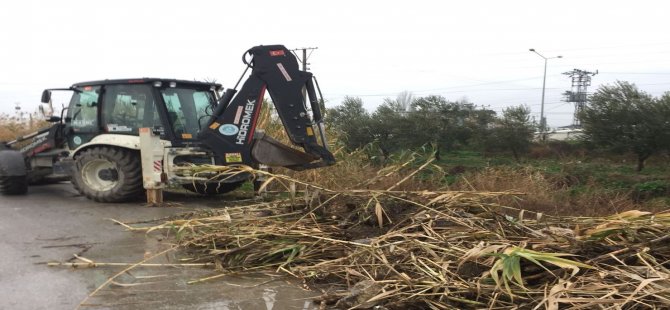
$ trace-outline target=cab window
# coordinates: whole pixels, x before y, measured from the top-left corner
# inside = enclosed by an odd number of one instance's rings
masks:
[[[70,125],[74,132],[96,132],[98,129],[98,119],[97,115],[99,103],[100,86],[85,86],[85,87],[77,88],[72,97],[68,110],[68,114]]]
[[[182,139],[193,139],[198,134],[211,112],[214,101],[213,94],[209,91],[187,88],[178,88],[170,88],[162,89],[161,93],[167,109],[170,123],[171,123],[175,136]]]
[[[122,134],[130,134],[137,135],[140,127],[147,127],[154,128],[161,127],[161,122],[153,98],[151,86],[143,84],[135,85],[112,85],[106,86],[103,101],[104,112],[103,115],[103,128],[107,133]]]

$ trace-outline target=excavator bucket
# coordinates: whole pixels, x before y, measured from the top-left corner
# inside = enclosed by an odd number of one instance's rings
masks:
[[[296,170],[301,170],[310,168],[313,162],[319,159],[317,156],[300,151],[283,144],[279,141],[261,132],[257,132],[251,152],[252,157],[258,162],[270,166],[278,166],[285,167]]]

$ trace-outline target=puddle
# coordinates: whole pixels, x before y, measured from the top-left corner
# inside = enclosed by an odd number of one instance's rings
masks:
[[[86,309],[217,309],[244,310],[248,309],[273,310],[295,309],[300,310],[316,310],[319,306],[312,302],[311,298],[318,296],[317,292],[303,290],[297,281],[292,281],[287,277],[258,274],[225,277],[189,285],[189,281],[205,278],[219,274],[213,269],[185,267],[138,267],[118,277],[108,286],[86,302]],[[159,235],[129,234],[129,240],[118,240],[116,249],[110,248],[98,248],[98,253],[93,249],[91,255],[121,261],[140,261],[145,257],[165,250],[169,245],[158,241]],[[91,282],[88,288],[92,291],[124,268],[95,268],[77,270],[81,275]],[[154,259],[149,263],[175,263],[180,253],[170,253]],[[132,257],[126,255],[132,253]]]
[[[285,309],[314,310],[318,309],[318,305],[310,300],[318,294],[300,289],[297,283],[291,283],[280,277],[256,276],[224,278],[196,284],[187,284],[188,281],[213,275],[211,270],[165,268],[167,269],[149,269],[145,268],[131,271],[131,275],[125,275],[118,277],[114,283],[97,294],[86,303],[86,309],[138,309],[145,308],[176,309],[220,309],[241,310],[252,309],[281,310]]]
[[[99,286],[126,267],[121,266],[89,268],[47,267],[46,262],[67,262],[76,254],[99,263],[135,263],[170,247],[172,240],[158,233],[129,232],[108,220],[135,221],[165,218],[177,213],[193,211],[202,208],[222,207],[223,200],[195,200],[189,195],[176,195],[177,206],[172,208],[148,208],[138,204],[94,204],[82,197],[72,198],[71,184],[60,184],[32,189],[31,195],[15,201],[8,199],[0,203],[3,216],[1,226],[8,242],[0,243],[0,256],[5,263],[0,269],[0,309],[73,309]],[[83,309],[264,309],[281,310],[285,309],[314,310],[319,307],[310,300],[320,293],[302,290],[299,283],[290,283],[287,278],[273,278],[263,275],[249,275],[223,278],[191,285],[186,282],[217,274],[212,269],[163,267],[137,267],[115,279],[113,283],[86,300]],[[173,252],[148,262],[153,263],[177,262]],[[11,209],[18,205],[23,206],[20,213]]]

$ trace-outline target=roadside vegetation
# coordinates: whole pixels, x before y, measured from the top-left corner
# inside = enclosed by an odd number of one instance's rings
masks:
[[[253,271],[281,272],[302,281],[306,286],[323,294],[318,300],[322,308],[363,309],[377,306],[381,309],[641,309],[670,307],[668,290],[670,274],[669,222],[670,172],[667,139],[649,139],[648,130],[660,137],[668,133],[667,120],[641,124],[635,110],[625,112],[632,117],[610,122],[597,122],[584,115],[585,140],[562,142],[534,140],[535,125],[526,106],[510,107],[501,116],[467,102],[450,102],[435,96],[413,99],[407,93],[394,100],[389,100],[371,114],[364,110],[361,99],[349,98],[327,114],[336,137],[331,144],[339,163],[331,167],[301,173],[279,169],[272,173],[257,171],[267,178],[262,187],[276,190],[263,202],[203,213],[193,213],[153,226],[130,229],[175,233],[188,259],[219,266],[212,276],[191,283],[214,280],[232,274]],[[612,97],[584,112],[605,117],[610,113]],[[639,103],[642,108],[653,106],[660,115],[669,103],[666,96]],[[250,168],[202,166],[197,169],[227,173],[248,172]],[[620,83],[612,87],[626,94],[616,100],[629,100],[637,90]],[[606,125],[622,130],[608,140],[595,133]],[[274,120],[268,112],[265,127],[272,135],[282,135],[271,126]],[[596,100],[610,89],[603,88],[594,96]]]
[[[535,141],[535,125],[526,106],[510,107],[500,115],[465,101],[451,102],[439,96],[415,98],[405,93],[368,114],[359,98],[349,98],[328,112],[331,147],[338,161],[333,167],[299,172],[286,170],[256,171],[249,167],[199,165],[189,169],[225,175],[252,172],[266,179],[260,188],[270,190],[264,200],[241,202],[226,208],[186,213],[169,219],[123,226],[133,231],[160,232],[172,236],[181,250],[179,264],[200,264],[216,268],[210,277],[192,280],[191,284],[216,280],[229,275],[252,272],[282,273],[302,281],[305,287],[321,293],[318,303],[322,309],[506,309],[661,309],[670,307],[670,242],[670,189],[669,140],[649,137],[667,137],[670,97],[650,98],[631,85],[622,83],[602,88],[591,98],[596,102],[583,114],[584,139],[566,142]],[[268,107],[262,116],[259,127],[280,140],[286,139],[276,117]],[[629,106],[651,109],[666,120],[649,116],[650,121],[641,125],[640,113]],[[597,122],[625,106],[626,112],[617,114],[617,122]],[[605,139],[601,126],[611,126],[617,133]],[[141,267],[148,259],[124,270]],[[639,100],[634,105],[625,105],[626,100]],[[114,281],[113,277],[91,294]]]
[[[22,121],[14,117],[4,114],[0,114],[0,141],[9,141],[13,140],[17,137],[23,135],[33,132],[48,125],[47,121],[38,120],[36,117],[34,120]]]
[[[407,150],[429,147],[435,151],[437,164],[447,172],[440,184],[451,189],[498,190],[517,190],[526,193],[526,199],[518,201],[514,205],[527,209],[559,215],[604,215],[632,209],[658,210],[670,207],[670,94],[655,98],[639,90],[635,85],[625,82],[618,82],[613,85],[602,86],[590,97],[591,101],[580,117],[584,129],[580,138],[568,141],[544,141],[534,134],[538,125],[530,116],[530,110],[522,105],[505,109],[502,115],[464,100],[452,102],[440,96],[414,97],[405,92],[394,99],[388,99],[372,113],[365,111],[361,98],[346,98],[341,104],[327,111],[330,123],[340,134],[344,146],[348,151],[361,150],[367,152],[371,162],[383,166],[393,154]]]
[[[434,150],[393,153],[382,168],[371,165],[365,151],[337,152],[339,163],[315,173],[280,171],[273,173],[255,171],[267,177],[263,187],[278,189],[261,201],[201,212],[193,212],[149,225],[125,226],[133,231],[162,232],[175,237],[182,250],[181,261],[187,264],[204,264],[216,266],[211,276],[192,280],[191,284],[220,279],[231,275],[253,272],[283,273],[302,282],[304,286],[322,294],[316,301],[322,309],[468,309],[597,309],[601,308],[634,309],[664,308],[670,305],[667,292],[670,224],[668,210],[650,211],[634,210],[630,198],[586,193],[579,200],[594,196],[587,202],[575,202],[596,207],[603,216],[575,216],[555,209],[560,201],[555,183],[542,169],[549,165],[517,164],[511,155],[498,165],[483,166],[484,157],[477,154],[460,154],[462,168],[458,178],[450,182],[443,161],[450,161],[449,156],[436,160]],[[199,166],[194,169],[225,174],[250,172],[248,167]],[[572,209],[577,215],[584,206]]]

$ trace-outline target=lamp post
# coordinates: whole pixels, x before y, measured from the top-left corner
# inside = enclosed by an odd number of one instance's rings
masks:
[[[549,59],[562,58],[562,56],[546,57],[541,54],[534,49],[532,48],[528,50],[538,55],[544,59],[544,73],[543,78],[542,95],[541,104],[540,127],[540,135],[542,140],[544,140],[544,135],[546,127],[546,120],[544,116],[545,89],[546,85],[546,81],[547,63]]]

